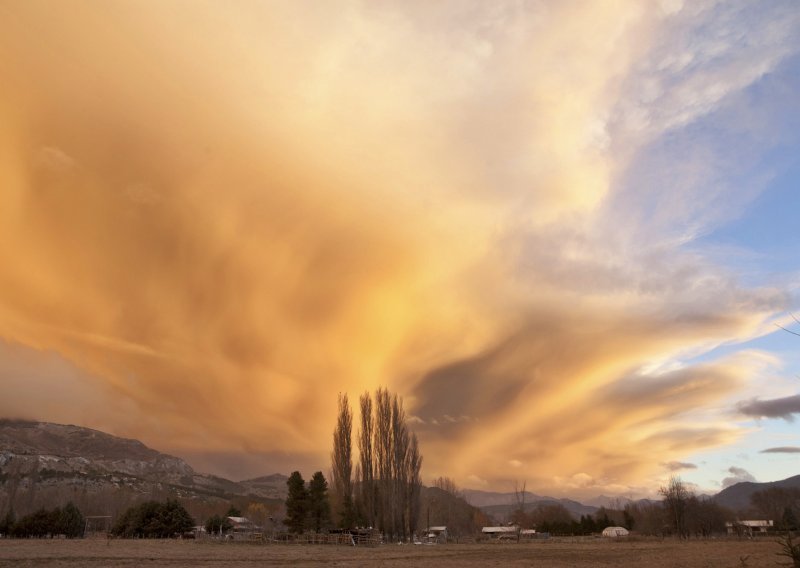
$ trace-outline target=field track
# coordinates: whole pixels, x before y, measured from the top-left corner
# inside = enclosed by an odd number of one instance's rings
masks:
[[[387,567],[502,566],[554,567],[609,566],[697,568],[740,568],[775,567],[787,560],[777,555],[780,549],[773,539],[737,540],[731,539],[685,541],[636,539],[618,542],[601,539],[565,539],[520,544],[456,544],[432,546],[387,545],[371,548],[358,548],[343,546],[226,543],[165,540],[0,540],[0,567],[110,567],[125,566],[138,568],[212,566],[243,568],[271,566],[383,566]]]

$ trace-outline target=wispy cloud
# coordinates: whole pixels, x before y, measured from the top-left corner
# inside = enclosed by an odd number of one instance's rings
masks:
[[[697,465],[692,463],[675,461],[673,461],[662,464],[667,470],[672,472],[677,471],[689,469],[697,469]]]
[[[784,453],[789,454],[800,453],[800,447],[796,446],[782,446],[780,447],[776,447],[764,449],[759,453]]]

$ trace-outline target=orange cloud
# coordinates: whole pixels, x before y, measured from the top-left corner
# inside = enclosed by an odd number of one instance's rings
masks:
[[[773,290],[742,290],[722,272],[674,249],[633,251],[604,205],[630,152],[613,153],[608,130],[628,74],[662,15],[629,1],[578,8],[556,5],[531,13],[509,6],[483,7],[481,13],[442,7],[279,4],[220,6],[216,3],[129,5],[78,2],[62,5],[35,1],[0,8],[0,67],[5,85],[0,100],[0,338],[64,360],[79,370],[57,394],[61,408],[53,414],[47,385],[64,385],[63,372],[42,372],[38,396],[20,396],[16,382],[3,382],[0,412],[100,426],[220,468],[236,450],[274,460],[295,454],[306,463],[327,458],[337,391],[355,394],[384,384],[404,395],[420,426],[428,472],[496,483],[508,475],[508,463],[551,486],[586,475],[616,485],[634,482],[694,449],[728,443],[740,433],[711,417],[701,424],[687,419],[686,410],[717,403],[743,385],[742,372],[721,361],[660,375],[644,372],[646,365],[729,340],[753,336],[784,299]],[[124,416],[71,404],[88,393]]]

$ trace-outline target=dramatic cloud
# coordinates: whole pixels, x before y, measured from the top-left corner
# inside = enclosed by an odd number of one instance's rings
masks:
[[[770,448],[763,450],[759,453],[785,453],[789,454],[800,453],[800,447],[794,446],[784,446],[778,447]]]
[[[726,488],[741,482],[756,482],[755,477],[746,470],[738,467],[732,466],[727,471],[732,475],[724,478],[721,483],[722,487]]]
[[[755,399],[747,402],[742,402],[737,405],[738,410],[743,414],[756,418],[781,418],[790,422],[794,421],[794,415],[800,413],[800,395],[792,396],[774,399],[764,400]]]
[[[423,445],[426,477],[448,475],[467,485],[497,487],[525,477],[538,490],[626,490],[658,479],[692,452],[733,443],[746,429],[729,421],[729,408],[761,371],[760,353],[711,354],[713,350],[774,331],[773,320],[790,302],[786,292],[744,280],[691,243],[694,236],[740,213],[764,185],[732,182],[756,150],[779,144],[784,121],[780,107],[744,104],[750,88],[798,53],[798,12],[788,2],[761,9],[707,2],[487,3],[191,3],[118,4],[78,0],[65,4],[34,0],[0,5],[0,338],[0,414],[79,423],[136,438],[230,477],[249,477],[275,469],[326,467],[338,392],[357,394],[383,384],[403,395]],[[734,115],[740,125],[733,135],[726,127]]]

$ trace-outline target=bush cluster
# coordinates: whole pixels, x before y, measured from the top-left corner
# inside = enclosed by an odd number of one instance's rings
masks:
[[[138,537],[143,538],[165,538],[183,534],[194,527],[194,521],[183,506],[175,500],[167,500],[165,504],[154,501],[149,501],[130,508],[119,518],[110,531],[116,536],[128,538]]]
[[[51,510],[40,509],[17,520],[14,515],[13,511],[9,510],[5,517],[0,522],[0,534],[19,538],[48,537],[63,535],[70,539],[83,536],[85,524],[85,519],[76,506],[70,502],[63,508],[57,507]]]

